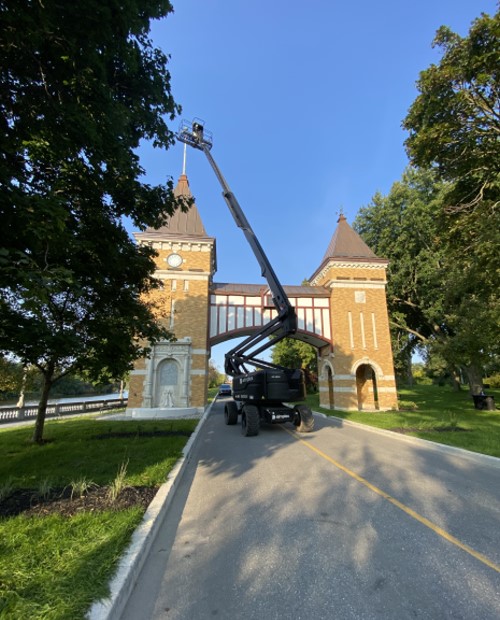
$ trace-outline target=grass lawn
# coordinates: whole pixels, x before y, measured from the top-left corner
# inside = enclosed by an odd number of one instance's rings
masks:
[[[214,387],[210,388],[209,386],[208,391],[208,402],[210,402],[214,400],[218,393],[218,387]]]
[[[92,602],[108,595],[108,584],[115,571],[117,563],[144,513],[144,508],[136,505],[123,510],[85,511],[70,517],[62,515],[34,516],[19,515],[0,519],[0,618],[57,620],[61,619],[74,620],[84,617]],[[44,437],[48,441],[42,446],[31,444],[32,427],[0,428],[0,503],[22,488],[36,497],[55,489],[70,488],[79,493],[93,486],[113,488],[119,480],[121,486],[159,487],[180,456],[189,435],[196,426],[198,420],[158,421],[100,421],[90,417],[46,422]],[[127,467],[123,479],[119,475],[119,469]]]
[[[475,409],[468,391],[454,392],[449,386],[417,385],[413,387],[398,390],[400,401],[413,402],[416,406],[416,410],[389,412],[333,411],[319,407],[319,394],[308,395],[307,403],[313,410],[356,422],[389,430],[397,429],[401,432],[431,441],[454,446],[500,458],[500,411],[479,411]],[[488,394],[493,395],[497,406],[500,401],[500,390],[488,390]]]

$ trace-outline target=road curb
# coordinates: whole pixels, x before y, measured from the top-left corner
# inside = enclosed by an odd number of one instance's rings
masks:
[[[215,402],[215,399],[206,409],[195,430],[190,437],[183,450],[183,454],[170,473],[166,481],[160,488],[145,513],[141,523],[134,532],[129,546],[120,560],[117,571],[110,584],[110,597],[93,603],[86,617],[89,620],[118,620],[123,612],[130,595],[165,516],[181,480],[200,432]]]
[[[465,449],[447,445],[400,433],[347,420],[338,416],[328,415],[314,411],[313,414],[327,419],[332,419],[344,425],[351,426],[377,433],[395,439],[423,447],[430,450],[433,450],[468,459],[477,463],[500,468],[500,458],[470,451]]]

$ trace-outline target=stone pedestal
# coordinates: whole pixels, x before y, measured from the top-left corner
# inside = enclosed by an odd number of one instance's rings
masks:
[[[174,407],[170,408],[135,408],[127,409],[126,414],[126,418],[149,420],[180,419],[178,418],[200,418],[203,412],[194,407],[177,408]]]

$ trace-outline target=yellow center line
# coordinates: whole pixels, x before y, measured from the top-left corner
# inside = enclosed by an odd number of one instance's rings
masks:
[[[369,482],[369,481],[349,469],[314,446],[308,441],[301,438],[294,432],[281,425],[281,428],[312,451],[351,477],[413,518],[433,531],[446,540],[467,553],[487,566],[500,573],[500,566],[491,561],[485,556],[463,543],[448,532],[416,512],[387,493]]]

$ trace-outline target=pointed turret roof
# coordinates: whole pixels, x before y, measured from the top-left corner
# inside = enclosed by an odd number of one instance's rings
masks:
[[[347,222],[345,217],[342,213],[338,220],[338,225],[332,237],[322,261],[322,263],[331,258],[340,259],[344,258],[351,259],[378,259],[375,254]]]
[[[198,210],[194,202],[186,213],[177,208],[173,215],[169,217],[167,223],[163,226],[155,231],[163,236],[188,237],[200,237],[207,238],[207,234],[205,230]],[[188,178],[186,174],[181,174],[174,190],[175,197],[183,197],[192,199]],[[145,232],[153,232],[154,229],[149,229]]]
[[[213,239],[207,235],[198,210],[194,201],[186,213],[180,209],[176,209],[173,215],[169,216],[165,225],[156,229],[149,226],[144,232],[133,234],[138,239],[152,239],[159,238],[166,239],[170,238],[189,239]],[[190,189],[187,175],[183,173],[180,176],[177,184],[174,190],[174,196],[193,199]]]
[[[387,259],[378,258],[375,254],[347,222],[345,217],[342,213],[338,220],[338,224],[319,267],[310,278],[311,283],[317,277],[328,264],[333,263],[337,264],[340,263],[345,264],[356,263],[360,265],[367,263],[377,264],[384,268],[388,265]]]

